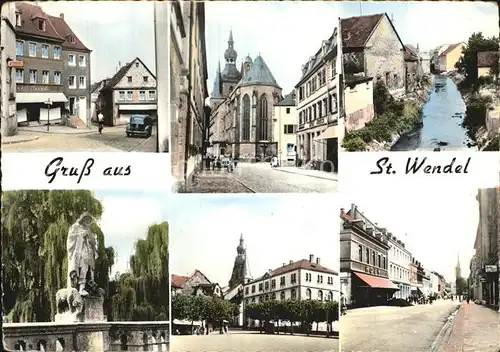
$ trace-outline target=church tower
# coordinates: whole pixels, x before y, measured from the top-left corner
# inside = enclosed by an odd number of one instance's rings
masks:
[[[224,53],[225,62],[225,66],[221,74],[222,78],[222,97],[227,98],[232,90],[236,87],[241,78],[241,72],[237,69],[236,62],[238,55],[234,47],[234,43],[232,29],[229,35],[228,46]]]
[[[210,98],[210,104],[212,111],[222,102],[223,102],[224,98],[222,95],[222,76],[220,64],[220,61],[219,61],[217,70],[216,75],[214,81],[213,89]]]
[[[460,265],[459,254],[457,254],[457,258],[456,273],[456,279],[460,278],[461,276],[461,269]]]
[[[249,278],[248,261],[247,263],[246,249],[244,243],[243,235],[241,233],[239,244],[236,249],[237,250],[237,254],[235,258],[232,274],[231,278],[229,282],[229,288],[231,289],[235,287],[240,284],[245,284],[245,279]]]

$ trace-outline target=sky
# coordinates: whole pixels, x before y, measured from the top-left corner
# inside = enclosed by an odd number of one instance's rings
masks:
[[[115,251],[115,264],[112,269],[112,277],[117,271],[123,273],[128,270],[129,258],[134,253],[136,240],[145,239],[150,225],[163,222],[168,220],[169,199],[172,197],[167,194],[158,192],[124,191],[95,191],[94,196],[101,201],[103,208],[103,213],[99,222],[100,227],[105,237],[105,245],[113,247]]]
[[[155,73],[154,11],[153,2],[133,1],[50,1],[39,3],[45,12],[53,16],[58,16],[63,12],[65,20],[80,40],[91,50],[91,78],[93,82],[112,76],[116,73],[119,61],[123,66],[137,57],[141,59],[151,72]]]
[[[498,8],[495,2],[445,1],[432,1],[370,2],[352,1],[354,2],[340,2],[339,11],[343,18],[355,16],[381,13],[385,12],[394,19],[394,25],[404,43],[414,45],[419,44],[419,48],[423,51],[431,50],[443,44],[450,44],[468,40],[469,36],[475,32],[482,32],[486,36],[498,36],[499,32],[498,23]]]
[[[417,260],[421,262],[425,269],[435,271],[445,276],[446,281],[454,280],[458,254],[460,257],[460,264],[463,277],[468,277],[470,260],[474,253],[474,244],[479,218],[479,206],[476,197],[478,190],[476,186],[464,184],[460,187],[453,186],[447,187],[441,183],[437,183],[433,186],[421,187],[409,187],[407,183],[398,184],[396,181],[390,191],[382,187],[375,188],[344,184],[342,190],[341,207],[348,211],[353,203],[357,205],[359,210],[371,221],[385,228],[405,243],[407,248]]]
[[[338,205],[337,194],[305,194],[297,195],[291,194],[269,195],[233,195],[213,194],[178,197],[171,213],[170,260],[170,273],[180,275],[189,275],[197,269],[204,273],[211,282],[219,283],[221,287],[227,286],[231,276],[240,236],[242,233],[247,250],[248,263],[251,275],[256,278],[264,274],[270,269],[275,269],[292,260],[308,259],[310,254],[320,257],[322,265],[339,271],[339,220],[332,212]]]
[[[357,2],[328,2],[314,1],[280,2],[265,1],[251,2],[234,2],[206,2],[206,32],[208,71],[208,88],[211,93],[218,62],[224,67],[224,55],[230,30],[233,29],[234,47],[238,54],[237,66],[240,70],[241,62],[249,54],[253,59],[260,53],[283,90],[282,95],[289,93],[301,78],[301,67],[320,48],[322,41],[328,39],[333,32],[338,16],[342,18],[386,12],[393,17],[397,31],[405,44],[419,45],[422,51],[433,49],[442,44],[449,44],[467,40],[471,33],[481,31],[487,36],[498,35],[498,9],[494,3],[470,2]]]

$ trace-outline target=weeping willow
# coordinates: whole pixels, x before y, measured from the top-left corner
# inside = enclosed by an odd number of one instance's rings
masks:
[[[102,205],[90,191],[80,190],[31,191],[13,191],[3,192],[2,199],[1,215],[3,276],[2,280],[4,296],[3,302],[8,321],[19,322],[52,321],[55,313],[55,292],[66,285],[67,260],[66,255],[66,242],[69,226],[76,221],[82,212],[87,211],[96,217],[101,217],[103,210]],[[103,289],[108,286],[111,267],[114,261],[114,249],[105,247],[103,232],[94,224],[94,231],[98,237],[99,255],[96,264],[96,281]]]
[[[169,302],[168,246],[168,222],[151,225],[148,229],[146,239],[138,240],[135,245],[135,251],[130,259],[131,273],[126,273],[121,275],[117,286],[117,292],[112,298],[112,314],[113,320],[132,320],[136,321],[143,320],[149,321],[154,320],[168,320]]]

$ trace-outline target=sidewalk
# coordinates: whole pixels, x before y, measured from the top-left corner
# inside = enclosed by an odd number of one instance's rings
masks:
[[[22,126],[18,127],[18,130],[24,132],[40,134],[42,133],[47,134],[68,134],[73,135],[95,133],[99,131],[93,125],[89,128],[73,128],[68,126],[56,125],[51,125],[47,132],[47,125],[34,125],[32,126]]]
[[[486,307],[472,303],[468,304],[463,301],[453,321],[449,335],[440,348],[438,352],[455,352],[459,351],[464,352],[496,352],[500,351],[500,313]]]
[[[278,171],[296,174],[313,177],[329,180],[336,181],[338,181],[338,173],[330,172],[315,170],[306,169],[293,166],[282,166],[278,167],[272,169]]]
[[[15,134],[17,135],[9,136],[2,136],[1,139],[1,144],[4,145],[20,143],[28,142],[37,140],[40,138],[36,135],[30,134]]]

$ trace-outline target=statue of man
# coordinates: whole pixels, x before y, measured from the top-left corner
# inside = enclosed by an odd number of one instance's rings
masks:
[[[89,294],[85,289],[87,281],[87,275],[90,274],[90,280],[94,280],[95,261],[97,257],[97,236],[91,231],[90,227],[95,220],[90,213],[84,212],[74,224],[70,227],[67,240],[68,266],[68,287],[73,287],[79,290],[81,296],[85,296]]]

